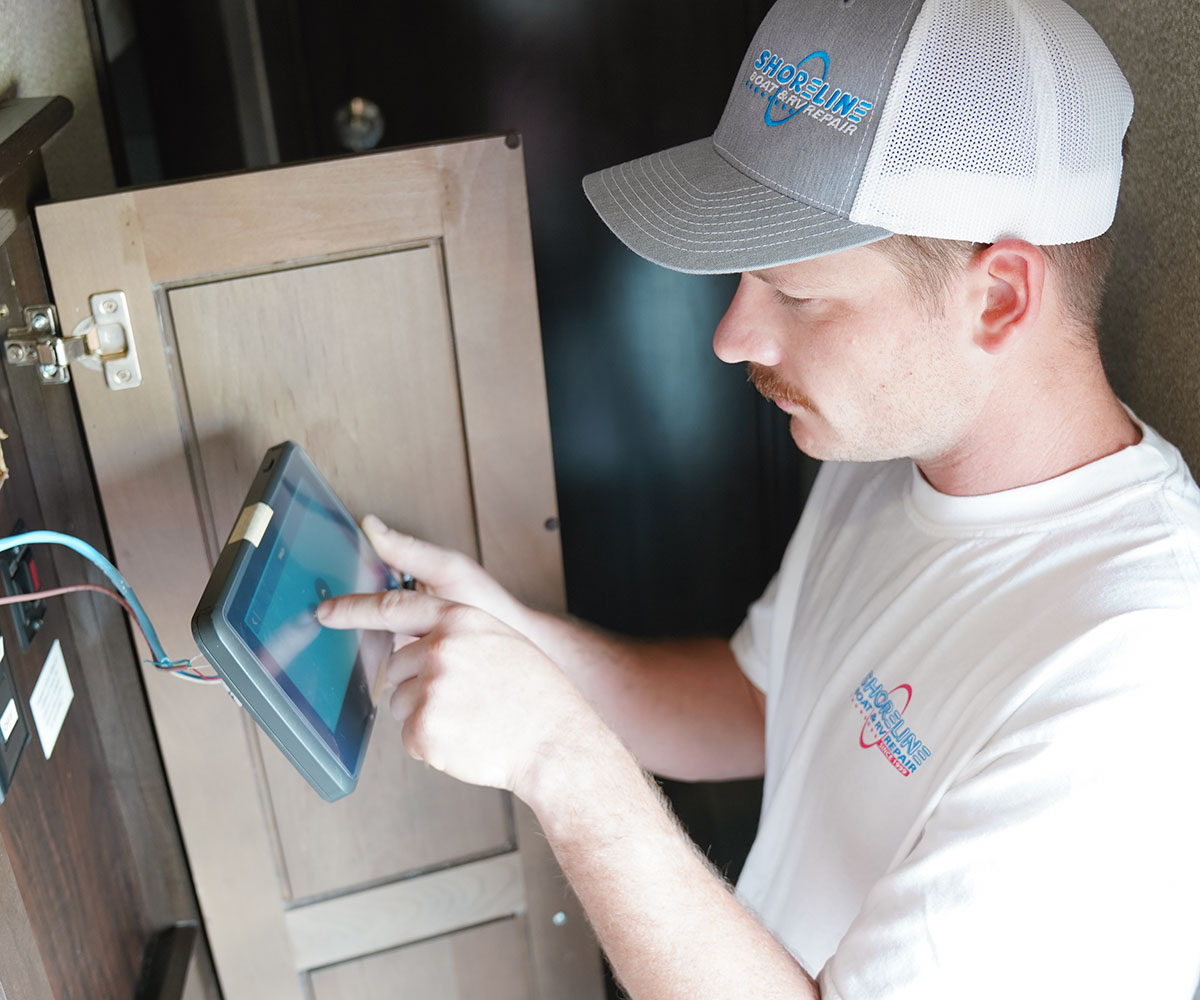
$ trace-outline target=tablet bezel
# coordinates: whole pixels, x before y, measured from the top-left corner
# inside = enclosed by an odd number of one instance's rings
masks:
[[[192,622],[193,634],[208,659],[239,702],[321,796],[330,802],[351,792],[357,784],[375,716],[367,670],[379,667],[387,652],[386,634],[362,633],[336,729],[330,729],[302,695],[245,620],[261,575],[301,490],[336,515],[336,522],[356,545],[358,556],[369,560],[380,590],[396,585],[392,575],[378,558],[352,517],[302,449],[293,442],[285,442],[267,451],[241,508],[244,513],[265,504],[270,518],[264,526],[247,529],[252,517],[241,517],[217,562]],[[364,664],[364,656],[376,662]]]

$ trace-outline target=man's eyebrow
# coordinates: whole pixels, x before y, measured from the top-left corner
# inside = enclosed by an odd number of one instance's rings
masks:
[[[752,277],[790,296],[798,298],[816,297],[836,290],[840,286],[830,282],[822,282],[813,278],[806,278],[802,280],[778,275],[771,275],[765,276],[756,272],[750,272]]]

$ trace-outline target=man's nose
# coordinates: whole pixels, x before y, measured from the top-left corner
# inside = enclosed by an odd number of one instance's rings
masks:
[[[770,287],[764,282],[743,273],[736,294],[714,332],[713,347],[718,358],[727,363],[752,362],[768,367],[779,365],[781,358],[779,338],[769,306]]]

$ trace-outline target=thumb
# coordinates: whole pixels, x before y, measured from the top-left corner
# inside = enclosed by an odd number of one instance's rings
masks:
[[[361,523],[362,529],[378,555],[392,569],[411,575],[426,584],[435,588],[447,582],[448,568],[456,553],[392,529],[376,516],[372,514],[364,517]]]

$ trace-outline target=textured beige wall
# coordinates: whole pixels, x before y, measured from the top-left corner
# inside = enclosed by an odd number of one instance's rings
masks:
[[[1105,38],[1132,84],[1136,103],[1129,155],[1115,230],[1120,244],[1106,302],[1102,337],[1111,381],[1126,402],[1184,452],[1195,474],[1200,475],[1200,165],[1200,11],[1194,0],[1070,0]]]
[[[1200,479],[1200,274],[1200,67],[1200,9],[1194,0],[1070,0],[1107,41],[1133,86],[1136,108],[1130,135],[1131,145],[1115,227],[1119,247],[1105,305],[1102,336],[1110,378],[1120,395],[1137,413],[1179,447]]]
[[[45,163],[51,192],[56,199],[67,199],[107,192],[115,186],[81,0],[0,0],[0,98],[39,97],[61,95],[70,99],[76,111],[70,123],[44,147]]]

